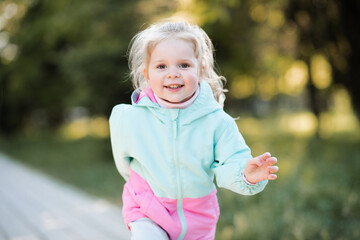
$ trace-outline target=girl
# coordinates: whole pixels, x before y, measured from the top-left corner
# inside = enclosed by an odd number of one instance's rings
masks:
[[[214,70],[213,47],[210,39],[200,27],[183,22],[167,22],[154,25],[139,33],[132,39],[129,56],[129,65],[135,90],[131,97],[132,105],[121,104],[114,107],[110,119],[111,140],[114,158],[117,168],[126,181],[123,193],[123,212],[125,221],[132,233],[132,239],[214,239],[216,226],[219,215],[219,208],[216,195],[216,188],[213,182],[215,176],[218,185],[244,195],[251,195],[262,191],[269,180],[276,179],[277,166],[272,166],[278,161],[267,153],[252,159],[250,151],[238,130],[235,121],[221,109],[224,101],[223,77],[217,75]]]

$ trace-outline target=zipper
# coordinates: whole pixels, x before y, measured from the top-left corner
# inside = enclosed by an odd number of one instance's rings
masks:
[[[183,196],[181,180],[180,175],[180,167],[179,160],[177,152],[177,145],[178,127],[178,123],[179,109],[174,110],[171,115],[172,117],[172,122],[173,144],[173,157],[176,170],[177,190],[177,210],[181,225],[181,233],[178,238],[178,240],[182,240],[184,237],[186,233],[187,229],[187,225],[183,209]]]

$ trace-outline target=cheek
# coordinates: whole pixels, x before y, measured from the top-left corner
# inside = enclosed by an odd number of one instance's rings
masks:
[[[163,85],[161,84],[163,83],[161,78],[162,77],[158,75],[160,74],[153,74],[149,75],[149,77],[148,84],[153,88],[155,88]]]
[[[149,71],[148,76],[148,81],[150,81],[150,82],[154,80],[155,78],[156,80],[156,73],[152,71]]]
[[[200,82],[200,78],[201,79],[199,74],[195,73],[191,73],[193,74],[189,74],[187,80],[188,78],[188,83],[192,85],[196,85]]]

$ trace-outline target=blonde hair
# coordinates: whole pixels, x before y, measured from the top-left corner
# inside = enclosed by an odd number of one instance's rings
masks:
[[[223,83],[227,80],[223,76],[219,76],[215,71],[214,66],[214,47],[208,35],[199,26],[190,24],[184,21],[171,22],[171,21],[164,22],[152,25],[134,36],[130,43],[129,50],[129,61],[130,75],[134,88],[142,90],[148,85],[143,75],[143,69],[146,68],[150,58],[151,52],[156,46],[157,44],[166,39],[175,38],[193,42],[194,46],[195,55],[202,69],[202,79],[208,82],[212,90],[214,97],[220,105],[223,105],[225,98],[225,91]]]

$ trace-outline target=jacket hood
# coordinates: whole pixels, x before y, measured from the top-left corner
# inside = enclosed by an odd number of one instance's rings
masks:
[[[140,99],[137,103],[135,102],[139,95],[140,91],[136,89],[133,93],[131,97],[132,105],[136,107],[142,107],[147,108],[158,118],[164,123],[168,122],[170,115],[171,120],[175,120],[180,114],[179,124],[183,125],[188,124],[195,120],[217,111],[222,110],[222,108],[214,98],[213,93],[209,84],[203,79],[200,84],[199,94],[193,103],[188,107],[184,109],[175,109],[161,108],[159,104],[151,101],[147,96]]]

